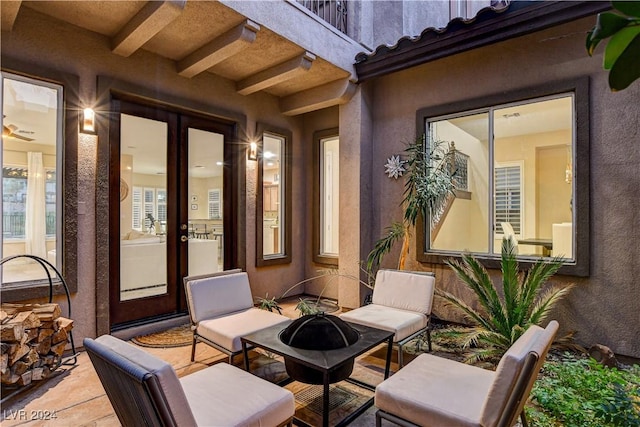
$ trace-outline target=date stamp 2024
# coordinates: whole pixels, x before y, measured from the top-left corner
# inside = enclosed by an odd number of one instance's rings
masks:
[[[17,410],[3,410],[3,419],[10,420],[30,421],[39,420],[52,420],[57,419],[57,410],[31,410],[19,409]]]

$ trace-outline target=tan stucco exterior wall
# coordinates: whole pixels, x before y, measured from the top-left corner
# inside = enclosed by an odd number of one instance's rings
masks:
[[[246,260],[241,260],[249,274],[253,295],[258,296],[280,296],[292,284],[304,279],[309,269],[310,229],[306,221],[312,215],[304,213],[310,208],[307,202],[310,192],[308,176],[313,168],[309,167],[311,151],[306,146],[311,143],[313,131],[337,126],[337,107],[333,108],[328,120],[313,114],[297,117],[284,116],[280,113],[278,98],[264,93],[243,96],[237,93],[234,82],[206,73],[188,80],[176,74],[175,63],[141,50],[127,58],[111,54],[109,38],[52,19],[23,7],[11,32],[2,31],[2,55],[29,64],[78,76],[80,84],[78,95],[84,106],[93,106],[108,99],[109,93],[98,93],[96,81],[101,78],[113,79],[156,94],[159,99],[170,99],[204,107],[203,113],[212,113],[238,121],[239,138],[253,138],[257,123],[264,123],[275,128],[286,129],[292,132],[292,164],[297,166],[293,168],[292,191],[293,215],[292,222],[293,261],[289,264],[260,268],[256,268],[256,216],[255,211],[257,171],[255,162],[248,162],[246,170],[246,191],[244,195]],[[105,269],[107,260],[100,257],[97,249],[109,240],[108,231],[97,227],[98,217],[96,202],[107,199],[107,183],[97,163],[99,147],[108,142],[95,136],[81,134],[79,138],[78,157],[78,182],[66,185],[78,185],[78,292],[72,295],[75,343],[80,346],[83,338],[105,333],[105,316],[107,303],[104,290],[108,288]],[[304,288],[291,293],[302,293]]]
[[[587,346],[598,343],[609,346],[615,353],[640,357],[640,302],[637,278],[640,274],[640,214],[640,111],[637,106],[640,95],[640,81],[620,93],[611,93],[607,85],[607,73],[601,69],[601,53],[591,59],[584,51],[585,32],[593,26],[594,18],[588,18],[577,22],[443,59],[367,82],[373,93],[372,125],[374,142],[372,168],[373,220],[373,234],[380,236],[384,228],[402,217],[400,207],[404,182],[391,180],[385,175],[383,165],[389,156],[402,153],[405,141],[411,141],[416,135],[416,111],[421,108],[467,100],[570,78],[588,76],[590,80],[590,201],[591,266],[589,278],[555,277],[552,281],[577,284],[570,296],[555,309],[551,317],[559,320],[562,331],[577,330],[577,341]],[[465,292],[446,266],[416,263],[414,246],[408,269],[436,271],[438,287],[457,293]],[[399,247],[385,259],[384,266],[395,268]],[[443,317],[455,317],[436,303],[435,313]]]

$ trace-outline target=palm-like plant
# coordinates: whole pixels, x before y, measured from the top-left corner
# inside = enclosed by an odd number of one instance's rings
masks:
[[[376,242],[373,250],[368,254],[366,266],[370,275],[375,276],[375,272],[379,266],[383,257],[390,251],[395,243],[401,240],[403,241],[398,263],[398,269],[403,270],[409,252],[410,240],[410,230],[414,227],[419,216],[428,214],[432,215],[440,209],[446,202],[448,196],[454,194],[453,178],[455,171],[451,166],[451,157],[453,152],[449,144],[444,141],[427,141],[423,134],[405,148],[407,176],[402,204],[403,210],[403,223],[395,222],[385,230],[385,236]]]
[[[544,287],[545,283],[556,273],[562,264],[560,257],[549,261],[539,260],[526,272],[520,272],[516,256],[516,250],[512,240],[504,238],[502,242],[501,255],[502,286],[503,296],[499,295],[498,291],[484,267],[472,255],[464,254],[461,261],[448,259],[447,264],[452,268],[460,280],[475,293],[484,312],[475,310],[461,299],[445,291],[437,290],[437,294],[445,300],[447,304],[459,308],[474,325],[466,335],[462,345],[466,347],[474,347],[466,362],[474,363],[480,360],[488,360],[493,361],[500,358],[513,343],[532,325],[538,325],[545,320],[551,309],[560,299],[567,295],[574,285],[552,286]]]

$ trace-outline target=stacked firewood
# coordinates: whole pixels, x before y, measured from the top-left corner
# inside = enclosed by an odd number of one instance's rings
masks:
[[[59,304],[51,303],[49,304],[1,304],[0,309],[1,357],[0,362],[1,382],[4,386],[9,384],[23,386],[48,377],[61,363],[63,354],[69,340],[69,334],[74,325],[72,320],[61,316]]]

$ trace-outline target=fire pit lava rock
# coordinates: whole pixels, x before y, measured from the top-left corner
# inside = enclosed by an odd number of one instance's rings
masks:
[[[308,350],[333,350],[347,347],[358,341],[359,333],[353,328],[337,316],[318,313],[303,316],[295,320],[281,332],[279,338],[283,343],[292,347]],[[288,375],[294,380],[309,384],[323,384],[323,377],[322,372],[303,365],[295,361],[285,358],[285,365]],[[341,381],[349,377],[353,369],[354,362],[352,358],[330,373],[329,382],[333,383]]]

